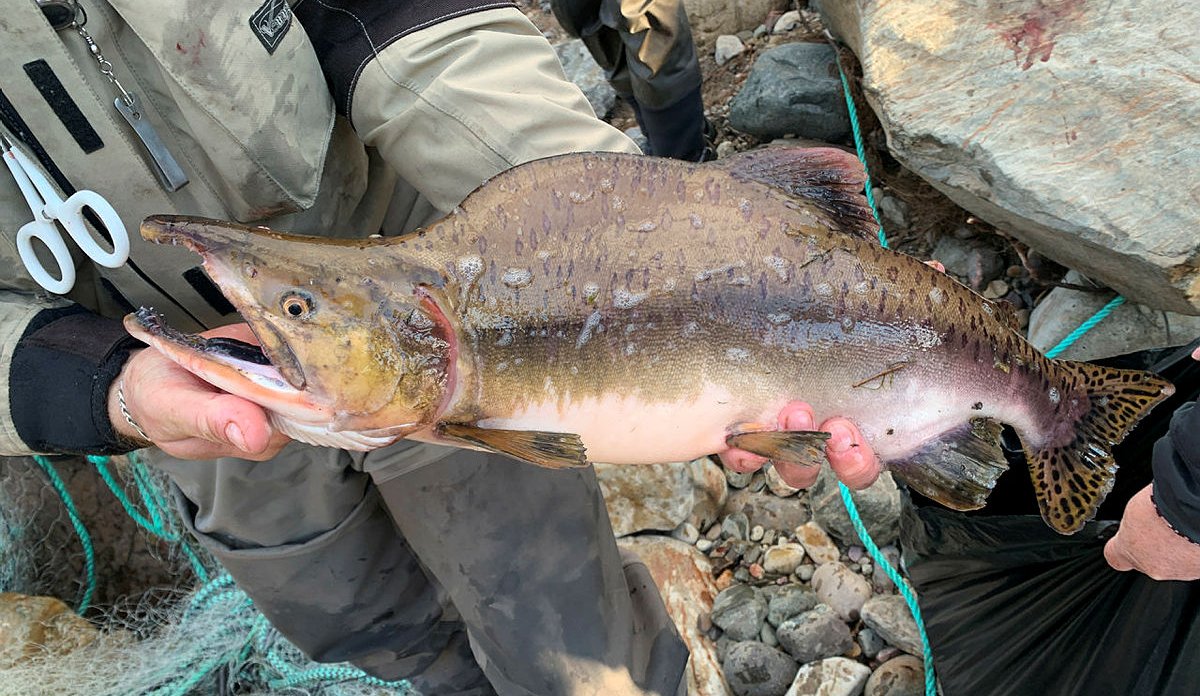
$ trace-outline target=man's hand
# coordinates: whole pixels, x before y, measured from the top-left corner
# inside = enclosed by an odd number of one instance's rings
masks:
[[[1104,546],[1104,555],[1110,566],[1119,571],[1137,570],[1156,580],[1200,580],[1200,545],[1176,533],[1159,514],[1151,498],[1152,483],[1133,496],[1127,504],[1117,534]]]
[[[267,414],[259,405],[221,391],[195,376],[150,347],[133,353],[112,385],[109,395],[109,417],[118,433],[131,441],[142,439],[128,423],[118,407],[117,389],[122,383],[126,406],[132,418],[158,447],[171,456],[191,460],[211,459],[226,456],[262,461],[272,458],[290,439],[270,427]],[[257,342],[247,324],[239,324],[203,332],[205,337],[222,336],[249,342]]]
[[[826,454],[833,470],[846,485],[855,489],[865,488],[875,481],[881,470],[880,463],[853,422],[843,418],[831,418],[816,426],[812,406],[802,402],[791,402],[779,413],[778,422],[781,430],[830,432],[831,436],[826,445]],[[774,467],[786,483],[796,488],[807,488],[814,484],[819,473],[820,466],[803,466],[781,462],[774,462]],[[759,470],[766,462],[765,458],[740,449],[731,449],[719,454],[726,467],[739,472],[749,472]]]
[[[1200,545],[1176,533],[1159,514],[1151,497],[1153,484],[1145,487],[1128,501],[1117,534],[1104,546],[1104,555],[1110,566],[1119,571],[1137,570],[1156,580],[1200,580]],[[1200,346],[1190,356],[1200,362]]]

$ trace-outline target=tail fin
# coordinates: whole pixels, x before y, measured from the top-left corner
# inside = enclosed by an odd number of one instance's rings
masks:
[[[1074,533],[1095,515],[1100,504],[1112,488],[1117,466],[1112,456],[1112,447],[1121,442],[1135,424],[1155,406],[1174,392],[1174,386],[1150,372],[1117,369],[1071,361],[1053,361],[1053,366],[1065,372],[1069,393],[1079,388],[1087,393],[1090,408],[1075,426],[1076,436],[1068,445],[1033,451],[1025,447],[1033,483],[1043,518],[1055,530],[1064,534]]]

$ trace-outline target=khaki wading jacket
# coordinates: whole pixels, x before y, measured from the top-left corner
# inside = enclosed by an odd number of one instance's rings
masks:
[[[328,9],[331,3],[266,1],[263,5],[222,0],[80,0],[87,14],[86,27],[123,87],[137,96],[148,119],[190,181],[172,193],[160,185],[145,148],[112,104],[119,92],[105,78],[80,35],[70,28],[55,31],[33,0],[0,0],[0,53],[9,69],[0,72],[0,131],[32,155],[39,153],[75,189],[94,189],[114,205],[132,237],[131,263],[114,270],[97,267],[71,242],[79,277],[67,297],[52,296],[35,285],[17,257],[16,231],[33,216],[6,168],[0,176],[0,454],[118,451],[105,407],[109,385],[132,347],[118,320],[134,307],[153,306],[178,328],[191,332],[239,320],[198,271],[199,258],[186,250],[144,243],[136,231],[141,218],[154,213],[194,215],[265,224],[277,229],[325,236],[363,236],[427,223],[458,203],[484,180],[520,162],[576,150],[637,151],[625,135],[596,119],[581,92],[564,78],[553,50],[534,26],[508,1],[468,0],[355,2],[354,14]]]

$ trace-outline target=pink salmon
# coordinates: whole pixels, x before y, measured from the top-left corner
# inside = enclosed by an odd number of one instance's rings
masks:
[[[266,406],[280,431],[312,444],[371,450],[405,437],[496,451],[544,466],[580,465],[589,460],[629,464],[686,460],[736,446],[776,460],[819,463],[826,433],[779,431],[775,414],[792,399],[812,403],[818,421],[835,414],[852,418],[888,468],[919,492],[955,509],[981,508],[1006,462],[997,440],[1003,423],[1013,427],[1023,443],[1043,516],[1054,529],[1070,534],[1091,518],[1114,481],[1113,445],[1173,387],[1153,374],[1045,358],[1018,334],[1010,305],[992,302],[914,258],[880,247],[862,192],[864,173],[852,154],[825,149],[764,149],[707,165],[615,154],[573,154],[524,164],[492,178],[442,220],[407,236],[346,241],[289,235],[237,224],[180,217],[150,217],[141,228],[146,239],[186,245],[203,257],[205,269],[253,329],[262,347],[182,336],[147,309],[126,318],[129,331],[218,387]]]

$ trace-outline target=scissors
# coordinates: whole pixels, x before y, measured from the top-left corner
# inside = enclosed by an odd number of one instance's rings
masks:
[[[76,275],[74,263],[59,225],[93,262],[108,268],[118,268],[127,261],[130,249],[129,234],[113,206],[99,194],[90,190],[79,190],[63,200],[41,171],[18,146],[0,134],[0,153],[28,203],[34,218],[19,229],[17,236],[17,248],[25,268],[39,285],[52,293],[65,294],[75,285]],[[108,230],[113,246],[112,251],[107,251],[99,245],[87,228],[83,214],[84,208],[90,208]],[[57,279],[50,274],[34,252],[33,239],[41,241],[54,257],[59,271]]]

